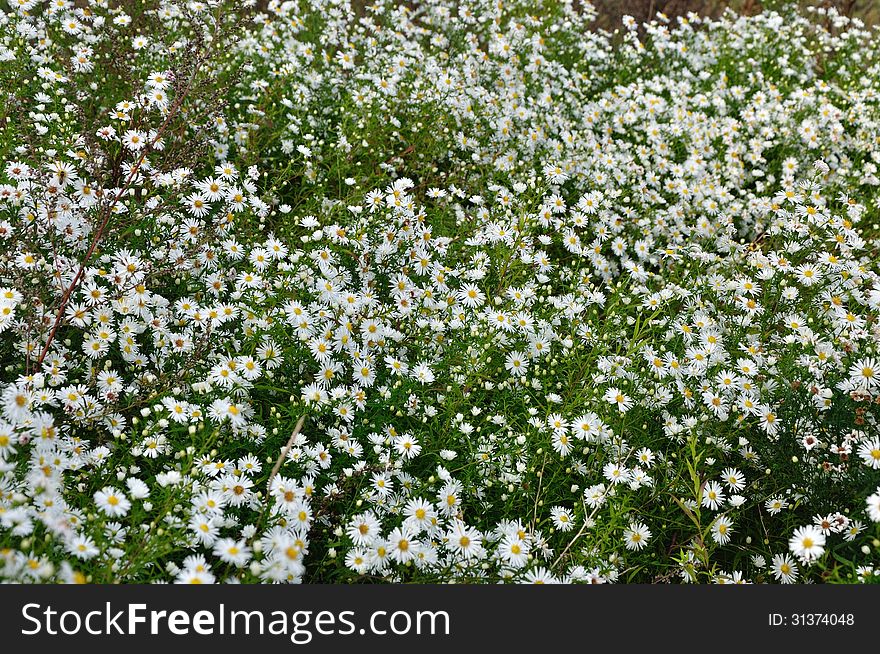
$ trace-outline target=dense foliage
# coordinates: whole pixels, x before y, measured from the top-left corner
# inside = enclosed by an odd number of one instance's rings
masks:
[[[614,34],[591,29],[595,11],[588,4],[532,0],[394,3],[323,0],[236,2],[13,0],[0,15],[0,579],[12,581],[143,581],[779,582],[880,580],[880,235],[876,197],[880,156],[880,50],[876,31],[825,10],[625,24]]]

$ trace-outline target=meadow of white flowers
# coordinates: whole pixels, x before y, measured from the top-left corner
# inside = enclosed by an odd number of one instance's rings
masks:
[[[880,43],[878,31],[825,10],[624,23],[615,35],[590,28],[596,14],[589,4],[543,0],[292,1],[2,0],[0,23],[0,580],[20,582],[641,582],[764,583],[880,581]]]

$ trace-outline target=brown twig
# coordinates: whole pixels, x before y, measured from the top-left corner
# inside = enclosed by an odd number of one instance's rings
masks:
[[[150,150],[161,138],[178,111],[193,85],[189,83],[182,91],[175,100],[168,112],[168,114],[153,139],[144,150],[130,172],[122,188],[105,208],[98,227],[73,279],[63,294],[51,329],[36,364],[41,365],[47,355],[64,318],[64,313],[73,293],[82,281],[87,266],[103,237],[113,215],[113,209],[122,197],[127,193],[131,186]],[[192,73],[191,82],[197,75],[202,61],[198,61]]]
[[[271,486],[274,479],[280,469],[290,450],[296,437],[300,432],[304,424],[306,417],[304,413],[298,420],[285,447],[282,450],[270,473],[267,483],[267,493],[266,502],[260,515],[257,522],[257,528],[254,533],[252,540],[256,538],[259,532],[270,506],[270,500],[269,495],[271,491]]]
[[[273,480],[287,456],[291,448],[296,437],[300,432],[304,424],[306,417],[305,413],[298,420],[287,443],[283,449],[279,457],[274,465],[267,482],[267,493],[271,486]]]

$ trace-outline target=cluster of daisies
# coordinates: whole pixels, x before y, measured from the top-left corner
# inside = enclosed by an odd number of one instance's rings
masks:
[[[26,0],[0,11],[0,84],[11,89],[0,129],[0,580],[43,582],[179,582],[437,581],[554,583],[880,581],[880,227],[875,198],[880,147],[880,56],[875,31],[829,10],[741,17],[626,20],[614,35],[590,29],[595,13],[590,4],[528,0],[366,4],[336,0],[145,2],[132,14],[113,1]]]

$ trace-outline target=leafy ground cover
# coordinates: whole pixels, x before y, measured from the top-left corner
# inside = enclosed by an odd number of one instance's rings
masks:
[[[323,0],[236,2],[14,0],[0,17],[0,579],[39,582],[647,582],[764,583],[877,581],[880,513],[880,229],[877,194],[880,153],[880,55],[876,30],[825,9],[623,23],[615,33],[594,29],[590,4],[533,0],[394,3]]]

